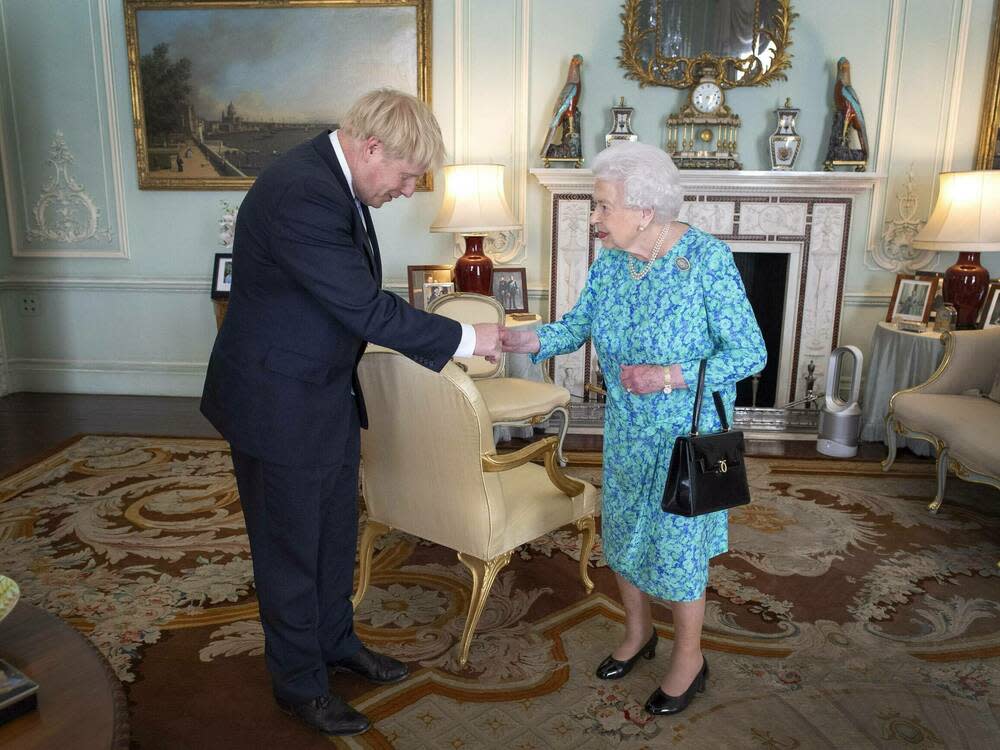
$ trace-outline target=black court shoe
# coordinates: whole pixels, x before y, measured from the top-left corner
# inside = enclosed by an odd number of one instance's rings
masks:
[[[658,687],[649,698],[645,705],[645,710],[649,713],[655,715],[669,715],[681,712],[689,705],[696,693],[703,692],[708,674],[708,665],[706,659],[701,669],[687,689],[681,696],[671,696],[666,694]]]
[[[654,659],[658,636],[654,628],[652,635],[645,645],[630,659],[623,661],[615,659],[611,654],[601,662],[596,671],[596,675],[599,679],[608,680],[620,679],[629,673],[640,656],[648,660]]]

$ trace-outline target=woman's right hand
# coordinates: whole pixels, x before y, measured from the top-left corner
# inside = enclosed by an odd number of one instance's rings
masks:
[[[538,352],[540,348],[540,342],[536,332],[532,330],[520,330],[501,327],[500,331],[502,350],[505,352],[524,353],[533,354]]]

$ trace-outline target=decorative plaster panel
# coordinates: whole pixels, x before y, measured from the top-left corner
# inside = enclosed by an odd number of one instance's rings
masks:
[[[6,75],[0,90],[0,146],[12,255],[24,257],[67,257],[128,258],[120,145],[115,134],[117,116],[107,0],[88,0],[68,4],[54,15],[39,4],[0,2],[0,30]],[[66,58],[78,61],[67,66]]]
[[[807,174],[803,180],[795,180],[796,173],[725,173],[709,175],[703,172],[693,176],[682,174],[686,195],[680,218],[724,240],[737,252],[779,252],[790,257],[778,377],[778,404],[793,400],[804,390],[800,377],[811,359],[816,363],[816,378],[824,379],[827,354],[837,346],[853,195],[870,189],[880,178],[872,175],[831,175],[828,183]],[[550,191],[552,212],[550,319],[558,319],[574,305],[596,253],[588,224],[592,178],[585,170],[531,170]],[[592,378],[589,350],[555,358],[551,368],[554,381],[580,396]],[[576,185],[580,192],[564,192],[565,185]]]

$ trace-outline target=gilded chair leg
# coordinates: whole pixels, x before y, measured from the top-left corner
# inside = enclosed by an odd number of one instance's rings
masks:
[[[390,530],[385,524],[369,519],[366,524],[362,533],[359,548],[359,574],[357,590],[352,598],[352,605],[355,610],[363,599],[370,580],[373,547],[376,539]]]
[[[937,468],[937,491],[934,500],[930,503],[929,508],[930,512],[936,513],[943,503],[945,486],[947,477],[949,462],[949,451],[947,447],[942,447],[938,452],[936,470]]]
[[[588,595],[594,590],[594,584],[589,576],[589,568],[588,563],[594,546],[596,533],[594,516],[592,515],[577,520],[576,525],[581,533],[580,568],[580,576]]]
[[[568,410],[564,407],[558,407],[551,413],[561,415],[562,421],[558,435],[558,439],[556,449],[556,455],[559,465],[564,467],[568,464],[563,452],[563,444],[568,431],[569,421],[569,417]]]
[[[511,550],[487,561],[462,553],[457,553],[458,558],[470,571],[473,579],[470,600],[470,606],[459,647],[460,653],[459,663],[462,668],[466,665],[471,644],[471,638],[480,618],[490,591],[497,575],[509,562],[513,554]]]
[[[888,471],[891,467],[895,460],[897,447],[896,441],[897,437],[895,418],[890,413],[885,420],[885,428],[888,451],[886,458],[881,463],[881,467],[883,471]]]

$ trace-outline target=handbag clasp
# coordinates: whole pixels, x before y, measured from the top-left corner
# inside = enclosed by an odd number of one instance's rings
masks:
[[[728,469],[726,460],[722,459],[719,463],[719,471],[722,473],[727,473]]]

